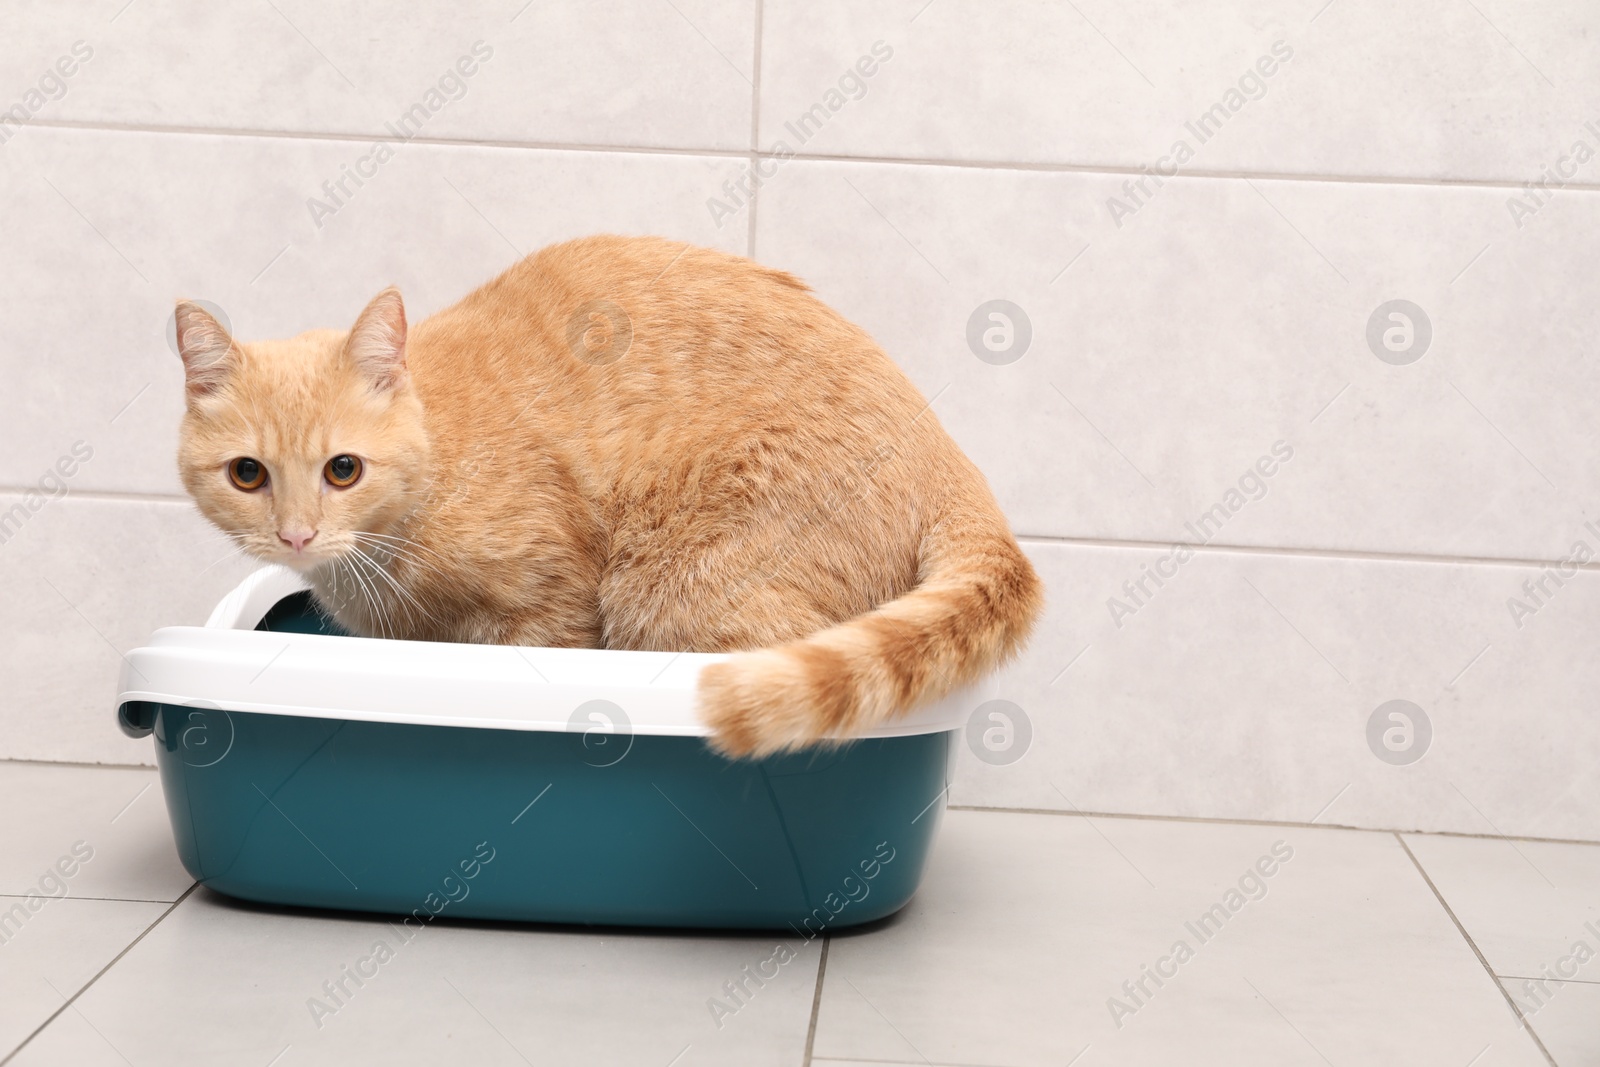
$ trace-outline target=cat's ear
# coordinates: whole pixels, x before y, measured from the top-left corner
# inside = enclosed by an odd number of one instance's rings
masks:
[[[226,329],[205,309],[191,301],[178,301],[175,311],[177,345],[185,370],[187,395],[192,399],[212,392],[223,384],[228,374],[234,345]]]
[[[350,333],[346,347],[347,355],[378,392],[385,392],[395,388],[404,380],[407,325],[404,307],[398,288],[389,287],[376,296],[361,313]]]

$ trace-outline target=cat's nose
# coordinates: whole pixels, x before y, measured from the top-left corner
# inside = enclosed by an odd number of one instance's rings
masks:
[[[312,541],[316,534],[316,530],[304,529],[279,529],[278,534],[280,540],[292,547],[296,553],[300,553],[306,544]]]

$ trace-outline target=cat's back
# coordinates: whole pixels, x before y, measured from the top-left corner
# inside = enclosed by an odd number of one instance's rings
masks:
[[[598,409],[670,404],[685,418],[712,408],[761,408],[763,398],[809,407],[794,391],[803,382],[806,395],[834,405],[867,398],[882,411],[919,410],[922,402],[901,371],[864,332],[817,298],[806,284],[793,275],[729,253],[659,237],[597,235],[555,244],[527,257],[453,307],[420,325],[421,339],[441,356],[438,376],[460,382],[491,374],[498,388],[519,392],[515,382]]]
[[[657,236],[629,236],[602,233],[547,246],[511,269],[508,274],[526,269],[532,281],[556,281],[578,292],[589,294],[611,293],[621,297],[671,301],[689,291],[703,296],[716,289],[744,291],[751,295],[777,296],[785,292],[810,293],[809,286],[791,274],[727,252]]]
[[[597,493],[633,478],[704,464],[714,456],[787,455],[789,464],[819,472],[859,468],[876,448],[921,455],[941,468],[965,465],[913,384],[868,335],[819,299],[797,277],[738,256],[663,238],[598,235],[550,246],[524,259],[456,305],[418,325],[415,371],[433,437],[447,454],[493,438],[508,456],[525,447],[554,455]]]
[[[808,285],[794,275],[730,253],[659,238],[629,238],[605,236],[573,241],[547,250],[550,275],[572,286],[566,308],[567,341],[577,341],[575,325],[598,325],[602,344],[606,339],[604,315],[621,311],[638,359],[633,369],[656,385],[673,378],[702,395],[726,391],[730,402],[746,404],[785,383],[806,382],[808,391],[835,403],[863,387],[879,405],[920,402],[905,376],[866,332],[817,297]],[[624,357],[618,357],[619,381],[630,381]]]

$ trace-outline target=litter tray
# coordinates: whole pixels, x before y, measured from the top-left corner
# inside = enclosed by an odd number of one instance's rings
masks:
[[[255,572],[219,604],[204,627],[166,627],[126,657],[117,711],[130,737],[152,736],[177,849],[191,876],[220,893],[260,902],[407,915],[410,926],[444,917],[569,923],[789,929],[803,936],[879,919],[903,907],[918,886],[944,805],[953,743],[971,702],[960,694],[852,741],[760,760],[728,760],[710,750],[694,713],[695,679],[722,655],[530,648],[349,637],[317,612],[303,579],[287,568],[271,567]]]

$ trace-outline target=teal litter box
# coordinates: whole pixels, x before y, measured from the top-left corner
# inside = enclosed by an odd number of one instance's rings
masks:
[[[760,760],[727,760],[708,749],[693,710],[695,680],[720,655],[532,648],[382,640],[347,636],[317,613],[303,579],[283,567],[257,571],[221,602],[204,627],[166,627],[126,657],[118,719],[130,737],[152,736],[179,856],[194,879],[221,893],[259,902],[407,915],[417,924],[439,917],[567,923],[787,929],[805,937],[882,918],[908,903],[921,878],[944,805],[953,744],[971,699],[959,694],[851,742]]]

